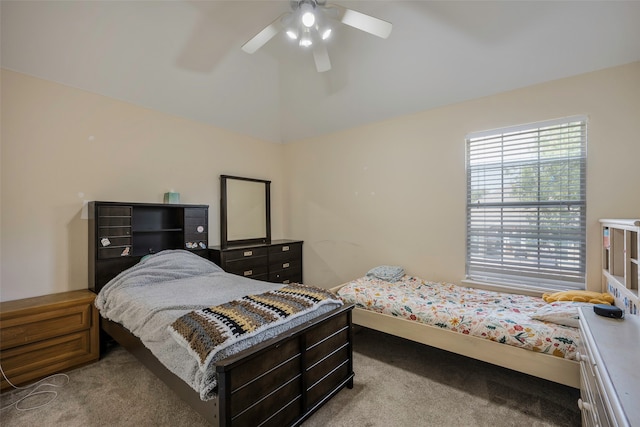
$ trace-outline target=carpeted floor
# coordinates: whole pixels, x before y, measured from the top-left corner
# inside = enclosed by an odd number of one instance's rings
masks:
[[[363,328],[357,328],[354,338],[354,369],[356,374],[354,388],[343,390],[304,423],[303,427],[346,426],[373,427],[386,426],[579,426],[581,422],[577,402],[579,391],[574,389]],[[114,347],[99,362],[69,372],[70,383],[56,391],[60,394],[49,406],[29,411],[19,411],[12,407],[1,411],[0,422],[3,426],[206,426],[206,421],[174,395],[172,391],[122,348]],[[25,392],[16,391],[2,394],[2,408]],[[22,404],[35,406],[38,400],[49,396],[37,396]]]

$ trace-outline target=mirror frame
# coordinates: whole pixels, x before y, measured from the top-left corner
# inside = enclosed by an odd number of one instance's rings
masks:
[[[226,248],[230,246],[236,246],[250,244],[257,244],[262,243],[267,244],[271,244],[271,228],[270,205],[270,185],[271,181],[251,178],[226,175],[220,175],[221,193],[220,212],[221,238],[221,248]],[[237,180],[254,182],[259,183],[263,183],[265,187],[265,215],[264,217],[266,229],[266,236],[237,240],[228,240],[228,227],[229,223],[228,210],[228,193],[227,180]]]

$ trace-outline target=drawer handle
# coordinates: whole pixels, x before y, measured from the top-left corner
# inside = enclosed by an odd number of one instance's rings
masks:
[[[252,270],[246,270],[248,271],[244,271],[243,275],[245,276],[249,276],[253,274]]]
[[[243,254],[243,256],[248,257],[248,256],[252,256],[253,254],[253,252],[251,251],[244,251]]]
[[[283,263],[282,266],[284,268],[288,268],[290,267],[290,263]]]
[[[282,251],[289,251],[290,247],[289,249],[289,246],[283,246],[282,249]]]

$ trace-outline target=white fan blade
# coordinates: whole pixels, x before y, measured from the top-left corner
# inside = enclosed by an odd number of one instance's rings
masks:
[[[289,13],[284,13],[242,46],[242,50],[250,54],[254,53],[271,39],[284,28],[283,20],[285,16],[291,15]]]
[[[313,54],[316,66],[318,72],[323,72],[327,71],[331,69],[331,64],[326,46],[323,42],[318,42],[313,44]]]
[[[337,5],[331,3],[330,7],[335,7],[338,11],[338,19],[345,24],[385,39],[390,35],[392,29],[392,25],[391,23],[360,12]]]

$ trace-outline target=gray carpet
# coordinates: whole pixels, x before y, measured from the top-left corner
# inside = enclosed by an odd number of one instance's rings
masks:
[[[354,388],[343,390],[304,423],[304,427],[324,426],[513,426],[580,426],[580,414],[576,403],[579,396],[578,390],[497,367],[367,329],[357,328],[354,338],[354,369],[356,374]],[[12,407],[1,412],[0,422],[5,426],[207,426],[206,421],[174,395],[171,390],[119,346],[107,352],[99,362],[69,372],[70,382],[59,390],[58,398],[48,406],[30,411],[18,411]],[[2,394],[2,408],[25,392],[17,391]],[[24,404],[35,405],[41,395]]]

